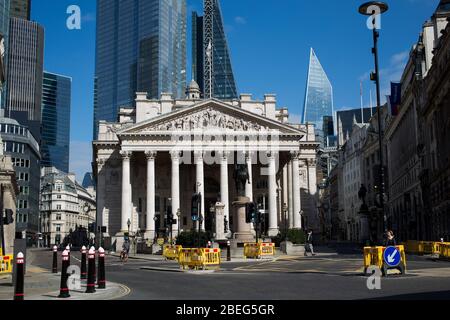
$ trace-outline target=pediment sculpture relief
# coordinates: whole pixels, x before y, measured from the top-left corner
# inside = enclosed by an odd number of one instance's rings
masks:
[[[212,108],[209,108],[196,113],[191,114],[182,118],[174,119],[162,122],[153,126],[147,127],[142,131],[189,131],[197,129],[220,129],[234,131],[268,131],[270,128],[262,126],[255,122],[242,119],[226,114]]]

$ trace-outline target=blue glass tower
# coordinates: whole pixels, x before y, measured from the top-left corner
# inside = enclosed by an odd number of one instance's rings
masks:
[[[115,121],[120,107],[127,106],[134,106],[135,92],[147,92],[150,98],[158,98],[162,92],[172,93],[176,99],[183,97],[186,86],[186,0],[97,0],[97,9],[96,69],[95,73],[96,81],[94,119],[94,138],[97,137],[98,122],[102,120]]]
[[[209,98],[210,95],[215,98],[223,100],[230,100],[238,98],[237,90],[231,62],[231,58],[224,28],[219,0],[204,0],[204,16],[200,16],[194,11],[192,18],[192,39],[193,77],[199,85],[204,97]]]
[[[302,122],[305,123],[311,123],[315,125],[316,133],[317,134],[324,138],[322,133],[323,129],[324,117],[328,116],[333,117],[333,91],[332,86],[320,62],[313,49],[311,47],[308,77],[305,97]]]
[[[55,167],[62,172],[69,173],[70,135],[71,92],[71,78],[47,72],[44,72],[43,84],[42,113],[42,125],[41,166],[46,167]]]

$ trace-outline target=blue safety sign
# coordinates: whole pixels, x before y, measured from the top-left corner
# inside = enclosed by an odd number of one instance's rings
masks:
[[[199,220],[199,216],[192,216],[192,220],[194,221],[198,221]]]
[[[391,246],[392,247],[387,247],[384,252],[383,257],[385,264],[390,267],[394,268],[399,266],[401,262],[401,254],[399,250],[395,247]]]

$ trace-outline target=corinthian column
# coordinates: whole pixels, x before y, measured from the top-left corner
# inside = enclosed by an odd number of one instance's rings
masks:
[[[279,230],[277,220],[277,193],[276,170],[276,156],[272,153],[269,157],[268,188],[269,186],[269,226],[268,230],[269,236],[274,236],[278,235]]]
[[[300,154],[297,152],[292,153],[292,154],[292,159],[293,175],[292,179],[293,183],[293,223],[294,221],[293,229],[302,229],[301,220],[301,198],[300,185],[299,158]]]
[[[155,200],[156,196],[155,189],[155,160],[157,153],[155,152],[146,152],[147,164],[147,198],[146,207],[147,211],[146,220],[146,226],[145,237],[151,240],[155,238],[155,220],[154,222],[155,214]]]
[[[205,220],[205,200],[204,179],[204,165],[203,152],[195,152],[196,174],[196,176],[197,192],[201,194],[201,206],[200,215],[202,218],[201,230],[203,231],[204,230]]]
[[[224,216],[226,219],[228,225],[226,226],[228,231],[230,231],[229,227],[230,215],[230,204],[229,197],[228,164],[228,154],[224,152],[223,152],[221,156],[221,165],[220,170],[221,174],[220,187],[221,201],[224,206]]]
[[[121,223],[121,232],[124,233],[128,232],[128,221],[132,222],[131,221],[132,209],[132,192],[131,188],[130,165],[130,159],[133,153],[129,152],[121,151],[122,159],[122,200]]]
[[[175,216],[180,207],[180,173],[179,169],[180,165],[180,152],[171,152],[172,166],[171,188],[172,204],[172,211]],[[178,224],[172,225],[172,232],[174,237],[178,237]]]

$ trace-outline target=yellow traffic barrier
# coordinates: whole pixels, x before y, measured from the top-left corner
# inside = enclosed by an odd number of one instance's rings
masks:
[[[164,245],[163,248],[163,255],[166,259],[171,260],[177,260],[179,256],[180,251],[182,248],[182,246],[178,245]]]
[[[438,254],[439,252],[438,243],[436,242],[423,242],[422,247],[423,245],[422,252],[424,254]]]
[[[423,241],[409,240],[406,242],[405,249],[406,247],[406,252],[410,254],[427,255],[441,255],[441,246],[444,245],[450,245],[450,243],[448,242],[439,242]]]
[[[0,256],[0,274],[12,273],[13,265],[13,255],[8,255],[4,256]]]
[[[275,244],[273,243],[261,243],[259,247],[259,251],[260,257],[265,256],[274,256],[275,254]]]
[[[244,258],[251,258],[258,259],[259,257],[259,244],[255,243],[245,243],[244,246]]]
[[[181,268],[185,270],[189,269],[194,270],[214,268],[219,268],[221,263],[221,249],[216,249],[203,248],[199,249],[180,249],[178,260]]]
[[[248,258],[259,259],[264,256],[274,256],[275,254],[275,244],[273,243],[268,243],[261,242],[257,243],[248,243],[244,244],[244,258]]]
[[[364,250],[364,266],[365,270],[364,273],[367,273],[368,268],[371,266],[376,266],[381,269],[383,265],[383,253],[384,247],[365,247]]]
[[[419,241],[413,240],[408,240],[405,245],[406,252],[410,254],[419,254]]]
[[[440,259],[449,260],[450,258],[450,244],[446,243],[441,243],[440,245],[439,243],[440,254],[439,252]]]
[[[379,268],[382,272],[385,277],[387,274],[387,269],[393,269],[386,265],[383,257],[386,247],[364,247],[364,274],[367,274],[369,267],[374,266]],[[400,265],[395,269],[399,269],[402,274],[406,271],[406,257],[404,244],[396,246],[401,256]]]
[[[212,268],[220,268],[221,260],[221,250],[217,248],[211,249],[205,248],[207,249],[201,249],[202,253],[202,267],[203,269]]]

